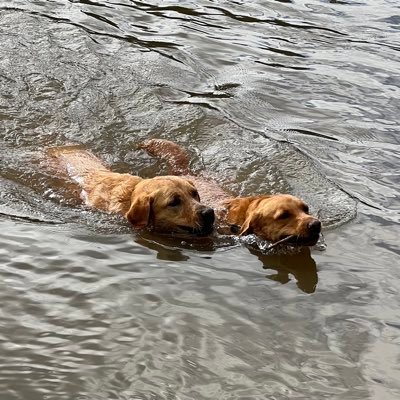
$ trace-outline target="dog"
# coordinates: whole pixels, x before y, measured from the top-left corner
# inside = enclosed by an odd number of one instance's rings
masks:
[[[81,196],[87,205],[111,213],[117,213],[122,215],[137,229],[149,228],[159,233],[187,233],[195,235],[209,235],[213,230],[215,215],[213,209],[201,203],[198,191],[193,183],[187,178],[176,176],[159,176],[154,178],[146,179],[126,173],[116,173],[106,168],[99,158],[88,151],[75,146],[65,146],[50,149],[49,153],[59,164],[63,165],[71,178],[80,185],[82,189]]]
[[[204,203],[215,209],[216,213],[218,231],[222,233],[228,232],[242,236],[252,234],[272,243],[271,247],[282,243],[286,243],[297,246],[312,246],[316,244],[319,238],[321,230],[321,223],[319,219],[309,214],[309,208],[305,202],[298,197],[288,194],[259,195],[244,197],[233,197],[213,181],[202,175],[195,175],[191,170],[189,164],[190,159],[185,149],[173,142],[162,139],[150,139],[137,146],[150,154],[167,162],[171,173],[183,176],[193,182],[197,188]]]

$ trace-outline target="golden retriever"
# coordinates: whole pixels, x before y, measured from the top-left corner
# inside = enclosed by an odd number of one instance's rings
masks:
[[[139,229],[147,227],[157,232],[168,233],[187,233],[199,235],[206,235],[212,232],[215,218],[213,209],[202,204],[197,189],[191,181],[183,177],[173,176],[163,176],[147,179],[132,175],[113,172],[106,168],[98,158],[88,151],[75,146],[66,146],[50,149],[49,154],[65,167],[70,177],[76,181],[82,188],[82,196],[87,205],[112,213],[122,214],[134,227]]]
[[[303,200],[289,194],[261,195],[233,198],[213,181],[203,176],[194,176],[189,167],[189,157],[187,153],[182,147],[171,141],[160,139],[152,139],[142,143],[138,146],[150,154],[167,161],[172,173],[182,175],[191,180],[196,186],[204,203],[216,209],[217,225],[220,231],[225,233],[227,228],[232,233],[242,235],[254,234],[261,238],[276,244],[284,242],[300,246],[311,246],[317,243],[321,230],[321,222],[315,217],[309,214],[309,209]]]

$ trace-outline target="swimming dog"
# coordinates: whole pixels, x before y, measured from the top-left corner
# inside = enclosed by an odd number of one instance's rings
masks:
[[[198,190],[190,179],[177,176],[162,176],[146,179],[129,174],[113,172],[104,166],[100,159],[88,151],[75,146],[66,146],[50,149],[49,154],[65,167],[70,177],[78,183],[82,189],[81,195],[87,205],[107,212],[122,214],[136,229],[149,228],[157,232],[170,233],[187,233],[201,235],[206,235],[212,232],[215,217],[213,209],[201,203]]]
[[[272,242],[273,246],[284,242],[298,246],[311,246],[317,243],[321,230],[321,223],[319,219],[309,214],[309,207],[303,200],[290,194],[257,195],[244,197],[233,197],[219,186],[216,182],[203,175],[195,175],[190,169],[189,164],[190,158],[187,152],[179,145],[171,141],[160,139],[150,139],[140,144],[139,148],[143,149],[150,154],[167,162],[172,173],[191,180],[197,188],[204,203],[216,210],[217,227],[222,233],[226,233],[226,228],[232,234],[245,235],[254,234],[262,239]]]

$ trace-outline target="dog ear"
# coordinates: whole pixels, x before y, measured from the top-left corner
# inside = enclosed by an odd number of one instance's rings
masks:
[[[125,216],[130,223],[136,228],[139,229],[144,228],[148,226],[150,221],[150,217],[151,207],[153,199],[152,197],[146,194],[141,194],[132,197],[132,201],[129,209]]]
[[[239,232],[240,237],[241,236],[248,235],[253,233],[253,225],[252,227],[253,220],[253,216],[251,213],[246,219],[243,224]]]
[[[239,232],[239,236],[245,235],[252,234],[255,220],[257,217],[253,211],[254,207],[258,204],[261,197],[259,196],[251,196],[247,197],[241,198],[236,198],[227,200],[223,203],[227,208],[230,215],[234,221],[240,221],[244,219],[244,221]]]

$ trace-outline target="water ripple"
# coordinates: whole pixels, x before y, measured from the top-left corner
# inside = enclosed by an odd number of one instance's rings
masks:
[[[180,2],[66,0],[44,1],[11,0],[0,5],[0,118],[2,125],[0,136],[0,268],[1,326],[0,397],[7,399],[202,399],[323,398],[398,398],[399,275],[398,266],[399,181],[398,166],[399,39],[395,6],[388,1],[242,1],[218,2],[185,0]],[[167,172],[165,165],[137,150],[137,143],[151,137],[165,137],[179,142],[191,152],[193,170],[206,172],[234,194],[290,192],[303,196],[323,221],[326,251],[304,249],[299,252],[265,254],[244,240],[223,238],[200,241],[133,232],[122,218],[87,209],[80,202],[78,188],[62,179],[47,161],[45,148],[72,142],[89,148],[118,171],[150,176]],[[360,200],[357,216],[355,198]]]

